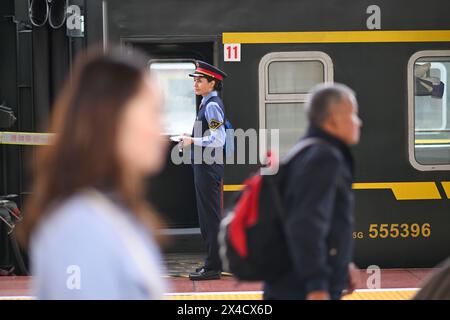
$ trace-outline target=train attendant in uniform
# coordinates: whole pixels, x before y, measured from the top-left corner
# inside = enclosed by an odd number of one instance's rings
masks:
[[[194,86],[195,94],[203,97],[201,103],[193,130],[192,137],[182,136],[183,146],[191,145],[191,155],[196,193],[197,207],[201,234],[206,246],[206,258],[203,266],[197,269],[189,275],[191,280],[206,280],[219,279],[221,275],[221,263],[218,250],[218,233],[221,215],[221,184],[224,172],[223,153],[226,135],[225,126],[225,114],[224,105],[218,93],[222,88],[222,82],[226,75],[223,71],[205,62],[197,61],[195,72],[189,75],[194,78]]]

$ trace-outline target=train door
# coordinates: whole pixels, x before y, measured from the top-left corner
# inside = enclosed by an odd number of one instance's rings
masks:
[[[279,129],[279,156],[284,156],[287,152],[306,131],[308,125],[305,110],[306,101],[309,97],[308,91],[316,84],[327,82],[333,82],[333,66],[331,58],[326,53],[309,51],[310,52],[275,52],[265,55],[261,60],[259,66],[259,120],[261,129]],[[274,142],[269,140],[272,135],[268,134],[261,137],[266,150],[273,150]]]
[[[164,92],[165,98],[164,109],[165,135],[170,144],[167,154],[166,166],[160,174],[149,181],[148,196],[152,203],[162,215],[168,227],[165,231],[171,234],[184,235],[200,235],[199,231],[192,171],[191,164],[174,165],[171,159],[171,151],[178,144],[169,140],[171,136],[183,134],[191,134],[192,128],[200,102],[199,98],[194,94],[192,78],[187,75],[195,69],[194,59],[199,59],[214,64],[215,41],[203,42],[163,42],[159,39],[154,41],[125,42],[126,46],[130,45],[149,54],[150,58],[149,65],[150,72],[155,76]]]

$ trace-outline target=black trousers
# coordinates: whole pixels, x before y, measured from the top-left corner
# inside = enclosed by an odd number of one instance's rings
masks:
[[[219,227],[221,216],[221,186],[224,170],[224,166],[219,164],[193,164],[194,181],[196,192],[197,208],[201,233],[206,249],[205,268],[213,270],[221,270],[221,263],[219,255],[218,238]]]

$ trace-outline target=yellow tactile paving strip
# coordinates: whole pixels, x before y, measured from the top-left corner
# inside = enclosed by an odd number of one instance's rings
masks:
[[[262,300],[262,293],[238,293],[232,294],[234,293],[212,294],[197,294],[193,294],[171,295],[167,297],[170,300]]]
[[[348,296],[344,297],[344,300],[408,300],[412,298],[418,290],[381,290],[379,291],[357,291],[352,294]]]
[[[206,293],[170,294],[166,296],[166,299],[171,300],[262,300],[262,292],[226,292]],[[345,300],[408,300],[412,298],[417,291],[416,289],[407,289],[401,290],[389,289],[387,290],[376,290],[372,291],[368,290],[363,290],[357,291],[350,295],[343,298]],[[32,296],[6,296],[4,297],[0,297],[0,300],[31,300]]]
[[[168,299],[173,300],[262,300],[262,293],[254,293],[256,292],[248,293],[238,292],[234,293],[231,292],[227,293],[201,293],[175,294],[167,296]],[[367,290],[357,291],[350,295],[344,297],[344,300],[410,300],[418,290],[412,289],[410,290],[383,290],[369,291]]]
[[[3,300],[31,300],[34,298],[30,296],[0,296],[0,301]]]

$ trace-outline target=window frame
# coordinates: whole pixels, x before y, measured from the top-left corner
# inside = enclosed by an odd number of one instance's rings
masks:
[[[415,157],[415,99],[414,67],[417,61],[422,58],[446,57],[450,58],[450,50],[422,50],[424,51],[419,51],[413,54],[408,61],[407,70],[407,88],[408,102],[407,100],[408,108],[408,154],[409,162],[413,168],[419,171],[450,171],[450,163],[444,165],[440,164],[432,165],[425,165],[418,162]]]
[[[320,51],[293,51],[291,52],[272,52],[265,55],[260,60],[258,73],[259,87],[259,129],[266,129],[266,105],[269,103],[281,104],[286,103],[304,103],[308,101],[310,94],[269,94],[269,65],[273,62],[300,61],[318,61],[322,63],[324,75],[324,83],[334,83],[334,67],[333,62],[330,56],[324,52]],[[259,151],[260,159],[265,159],[267,148],[266,134],[260,135]]]

